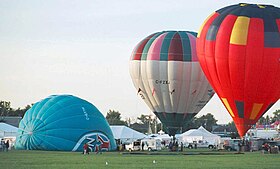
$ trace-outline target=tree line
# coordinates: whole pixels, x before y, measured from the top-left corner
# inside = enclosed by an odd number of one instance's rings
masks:
[[[25,113],[28,109],[30,109],[33,104],[25,106],[24,108],[19,108],[15,109],[11,107],[11,102],[5,101],[0,101],[0,122],[5,120],[3,119],[8,116],[14,116],[23,117]]]
[[[165,126],[162,124],[160,122],[155,116],[149,115],[140,114],[135,121],[130,118],[128,118],[124,120],[123,119],[120,112],[115,110],[109,110],[106,115],[106,119],[110,125],[123,125],[128,126],[139,131],[139,132],[146,133],[156,133],[162,130],[164,131]],[[217,125],[217,121],[214,116],[210,113],[206,114],[199,117],[195,117],[189,122],[190,123],[183,128],[182,127],[182,132],[192,128],[197,128],[201,126],[202,126],[208,130],[208,131],[212,131],[212,126],[213,126]],[[11,103],[8,101],[0,101],[0,122],[4,122],[5,117],[8,116],[16,116],[23,117],[26,111],[31,108],[33,104],[25,106],[24,108],[19,108],[15,109],[11,107]],[[258,124],[263,125],[267,125],[273,123],[278,120],[280,120],[280,110],[276,110],[273,114],[272,116],[268,116],[262,117],[259,119]],[[227,124],[228,126],[233,128],[234,131],[237,131],[233,122],[231,122]]]

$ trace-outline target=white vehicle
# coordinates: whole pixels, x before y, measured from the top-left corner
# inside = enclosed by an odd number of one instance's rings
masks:
[[[215,145],[204,140],[200,140],[198,141],[193,141],[193,143],[189,143],[189,145],[187,147],[191,149],[194,148],[207,148],[211,149],[215,148]]]
[[[137,151],[141,150],[141,145],[140,147],[141,143],[140,141],[135,141],[129,144],[126,144],[125,147],[126,150],[131,151]]]
[[[153,151],[161,150],[161,140],[159,139],[150,138],[146,138],[146,139],[141,140],[141,148],[142,150],[142,146],[143,144],[143,148],[144,150]]]

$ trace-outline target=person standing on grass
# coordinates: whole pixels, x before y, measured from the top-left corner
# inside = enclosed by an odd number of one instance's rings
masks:
[[[83,154],[89,154],[89,147],[87,143],[85,143],[83,147],[84,151],[83,150]]]
[[[95,141],[97,141],[96,145],[97,149],[96,154],[100,153],[101,155],[102,153],[101,148],[101,144],[102,144],[98,137],[98,134],[97,136],[97,140]]]
[[[8,139],[5,144],[6,153],[7,151],[8,153],[9,145],[10,147],[9,141]]]
[[[1,141],[0,146],[1,144],[2,151],[5,151],[5,147],[6,147],[4,139],[2,137]]]

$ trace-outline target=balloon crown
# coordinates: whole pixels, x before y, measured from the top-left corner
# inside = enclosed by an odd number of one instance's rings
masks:
[[[253,4],[243,3],[239,3],[240,6],[249,6],[259,8],[273,7],[275,7],[273,5],[259,4]]]

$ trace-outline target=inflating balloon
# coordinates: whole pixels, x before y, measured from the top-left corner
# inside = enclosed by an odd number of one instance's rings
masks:
[[[135,87],[138,93],[149,107],[166,127],[169,134],[174,136],[178,130],[179,130],[184,126],[204,107],[213,95],[214,93],[211,87],[203,73],[199,64],[196,53],[196,33],[184,31],[165,31],[152,34],[143,40],[135,47],[130,60],[130,74]]]
[[[74,151],[82,151],[84,143],[87,143],[92,151],[97,151],[99,147],[102,151],[115,150],[116,148],[116,144],[111,130],[104,116],[99,112],[97,108],[90,103],[77,97],[69,95],[53,95],[33,105],[25,114],[19,125],[19,128],[15,146],[17,149],[40,150],[51,150]]]
[[[247,131],[280,97],[280,9],[270,5],[244,4],[238,4],[223,8],[215,12],[206,19],[198,34],[197,45],[197,50],[200,63],[203,70],[206,76],[236,124],[240,136],[244,136]]]

